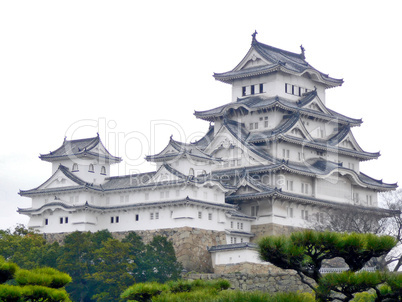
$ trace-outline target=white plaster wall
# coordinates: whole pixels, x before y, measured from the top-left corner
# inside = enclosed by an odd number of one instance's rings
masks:
[[[228,250],[224,250],[211,253],[212,262],[213,268],[216,265],[226,265],[239,263],[243,262],[256,263],[260,264],[261,263],[267,263],[260,260],[258,252],[254,249],[244,248],[245,249]]]
[[[325,90],[323,85],[317,82],[315,82],[305,77],[296,76],[280,72],[276,72],[268,75],[258,76],[251,78],[235,80],[232,86],[232,101],[236,102],[238,98],[242,98],[242,87],[246,85],[246,96],[250,96],[250,85],[256,85],[256,92],[259,92],[258,84],[263,83],[264,85],[264,91],[263,95],[269,97],[273,97],[278,96],[286,98],[293,101],[297,101],[300,97],[289,94],[285,92],[285,83],[288,83],[292,85],[296,85],[310,90],[314,90],[316,86],[318,95],[325,105]],[[260,93],[255,93],[256,96]]]
[[[103,164],[99,165],[95,159],[89,159],[73,158],[68,160],[62,160],[52,163],[52,175],[57,170],[60,164],[67,167],[73,174],[85,181],[89,183],[100,184],[104,183],[106,177],[110,176],[110,164]],[[90,163],[94,165],[94,172],[88,172]],[[101,174],[101,167],[104,166],[106,170],[106,175]],[[73,171],[72,169],[75,162],[78,166],[78,171]]]

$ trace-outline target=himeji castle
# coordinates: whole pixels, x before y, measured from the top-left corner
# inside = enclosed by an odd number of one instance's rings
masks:
[[[253,243],[263,235],[288,233],[296,229],[308,227],[308,222],[324,220],[329,210],[346,210],[351,206],[363,211],[384,212],[378,205],[377,193],[395,189],[398,185],[385,183],[365,174],[360,169],[360,162],[379,158],[379,152],[367,152],[359,145],[352,131],[353,127],[362,125],[362,120],[343,115],[326,107],[326,89],[342,86],[343,80],[330,77],[310,65],[306,60],[303,46],[298,54],[260,43],[253,33],[250,50],[233,70],[214,74],[215,79],[232,86],[232,97],[229,103],[204,111],[195,111],[194,116],[209,123],[209,129],[203,138],[193,143],[178,142],[171,137],[169,143],[160,153],[146,156],[146,160],[156,164],[156,172],[119,176],[110,176],[110,165],[122,162],[120,158],[109,153],[98,136],[75,140],[66,139],[59,148],[47,154],[40,155],[40,159],[52,163],[52,174],[44,183],[33,189],[20,191],[20,195],[32,199],[32,207],[18,209],[19,213],[30,217],[28,227],[45,234],[69,233],[75,231],[96,231],[106,229],[115,233],[134,231],[143,235],[152,231],[164,232],[173,240],[178,257],[189,270],[210,271],[211,267],[243,262],[258,262]]]

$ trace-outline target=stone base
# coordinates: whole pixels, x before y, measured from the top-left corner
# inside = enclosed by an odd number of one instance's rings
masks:
[[[303,228],[288,226],[281,225],[270,223],[271,224],[256,225],[252,225],[251,228],[251,232],[256,235],[252,238],[252,242],[256,242],[261,238],[266,236],[277,235],[290,235],[291,233],[303,230]]]
[[[283,270],[277,269],[280,270],[276,272],[274,271],[263,274],[248,274],[244,273],[224,274],[190,274],[184,277],[185,279],[190,280],[202,279],[206,280],[221,279],[227,279],[231,284],[232,289],[236,289],[244,291],[253,291],[258,290],[258,291],[274,293],[277,292],[311,292],[312,290],[306,285],[302,283],[295,271],[291,270]]]
[[[177,259],[183,266],[184,270],[191,272],[208,273],[213,272],[211,257],[210,253],[208,251],[208,247],[219,245],[226,244],[226,236],[224,232],[199,229],[188,227],[182,227],[184,228],[166,229],[143,231],[135,231],[142,239],[145,244],[147,244],[152,241],[153,237],[158,235],[166,237],[173,243]],[[68,233],[58,233],[56,234],[44,234],[45,239],[49,242],[59,242],[61,245]],[[112,233],[113,237],[121,240],[130,232],[117,232]]]

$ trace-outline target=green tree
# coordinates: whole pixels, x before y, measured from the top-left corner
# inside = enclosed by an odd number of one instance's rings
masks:
[[[93,301],[91,298],[95,290],[99,285],[95,280],[89,277],[95,272],[95,251],[101,247],[103,242],[113,237],[112,236],[109,231],[100,231],[95,233],[87,232],[78,232],[78,231],[70,234],[65,237],[63,246],[62,246],[60,255],[57,261],[58,268],[63,271],[67,272],[74,280],[66,288],[71,297],[74,301],[85,302]]]
[[[68,295],[64,288],[65,285],[71,282],[71,277],[53,268],[45,268],[30,270],[19,269],[16,264],[6,261],[1,256],[0,261],[0,301],[13,302],[20,302],[25,301],[36,302],[66,302],[71,301],[68,296]],[[9,284],[3,284],[7,282]]]
[[[261,239],[259,243],[259,251],[262,259],[284,269],[291,269],[295,270],[303,282],[316,292],[317,299],[320,301],[330,301],[334,300],[345,301],[349,301],[353,299],[354,293],[364,291],[371,289],[378,290],[378,286],[387,280],[384,278],[377,278],[373,275],[364,275],[355,274],[373,257],[379,257],[389,252],[396,244],[395,239],[389,236],[377,236],[372,234],[368,234],[321,232],[308,230],[301,232],[297,232],[288,237],[282,236],[271,236]],[[334,258],[339,257],[343,258],[349,267],[349,271],[337,275],[331,274],[322,275],[320,271],[323,261]],[[311,279],[315,281],[318,287],[315,287]],[[348,280],[348,286],[345,286],[345,280]],[[378,301],[382,301],[378,295]],[[364,282],[365,279],[371,282]],[[367,276],[372,276],[369,280]]]
[[[121,241],[129,244],[129,251],[130,255],[133,255],[135,266],[134,270],[132,273],[134,277],[136,282],[147,282],[147,277],[146,273],[148,272],[149,268],[149,264],[146,257],[147,251],[146,246],[143,242],[141,237],[135,232],[131,232]]]
[[[151,242],[146,246],[146,253],[145,262],[147,266],[147,272],[145,273],[147,281],[153,281],[163,283],[170,280],[177,280],[180,276],[182,270],[182,266],[177,260],[173,246],[171,242],[166,239],[168,238],[161,236],[155,236]]]
[[[96,292],[97,292],[93,297],[97,302],[106,301],[118,301],[121,293],[124,289],[133,284],[135,281],[134,275],[132,273],[136,267],[134,260],[136,255],[130,254],[130,244],[126,242],[122,242],[116,239],[109,239],[102,243],[102,247],[96,250],[94,254],[95,256],[95,271],[90,277],[99,283]]]

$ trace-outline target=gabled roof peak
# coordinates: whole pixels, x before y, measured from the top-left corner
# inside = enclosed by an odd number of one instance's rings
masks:
[[[43,160],[52,162],[61,159],[69,158],[72,159],[79,157],[84,157],[96,158],[107,161],[116,163],[121,162],[121,158],[111,155],[102,143],[98,133],[96,137],[86,138],[81,139],[69,140],[65,137],[62,144],[57,150],[51,151],[47,154],[42,154],[38,157]]]

